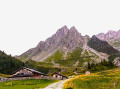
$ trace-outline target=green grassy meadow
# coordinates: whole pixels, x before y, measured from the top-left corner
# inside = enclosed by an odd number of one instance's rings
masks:
[[[71,79],[67,81],[64,85],[64,89],[120,89],[120,70],[118,69],[110,69],[112,70],[101,71],[103,72],[92,73],[89,75],[82,74]]]
[[[4,82],[0,83],[0,89],[32,89],[43,88],[47,86],[52,83],[57,82],[57,80],[53,80],[41,79],[28,79],[26,80],[17,80]]]
[[[0,73],[0,77],[9,77],[11,75],[8,75]]]

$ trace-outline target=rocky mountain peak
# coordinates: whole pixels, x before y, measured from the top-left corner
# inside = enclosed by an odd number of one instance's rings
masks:
[[[104,41],[105,41],[105,34],[103,33],[99,33],[97,36],[98,38]]]
[[[103,33],[99,33],[101,34],[95,35],[101,40],[106,41],[116,49],[120,51],[120,29],[119,31],[115,31],[111,30],[109,31],[105,34]]]
[[[79,33],[77,29],[73,26],[73,27],[70,28],[70,32],[77,33]]]
[[[41,60],[41,61],[45,59],[50,56],[58,50],[62,50],[63,47],[66,47],[67,50],[72,50],[77,47],[80,46],[84,45],[83,44],[84,37],[82,36],[81,35],[74,26],[69,29],[68,29],[66,25],[62,27],[63,28],[58,29],[58,31],[53,35],[44,41],[40,41],[39,43],[35,48],[31,49],[23,54],[22,57],[26,56],[26,54],[28,55],[30,59],[37,60]]]
[[[91,39],[95,39],[94,40],[98,39],[94,34]]]
[[[77,39],[82,37],[81,34],[82,33],[79,33],[77,29],[73,26],[73,27],[70,28],[69,33],[70,37],[72,38],[76,38]]]
[[[28,60],[30,59],[43,62],[48,59],[51,58],[53,59],[51,60],[55,62],[53,57],[54,56],[55,56],[55,60],[57,56],[55,55],[63,55],[61,59],[66,59],[67,56],[68,58],[68,54],[72,52],[74,52],[74,50],[78,50],[80,47],[80,51],[82,55],[82,56],[87,55],[92,56],[90,55],[95,55],[95,59],[100,60],[97,58],[107,59],[107,56],[112,54],[116,54],[120,52],[115,49],[110,45],[108,43],[105,39],[105,41],[100,40],[99,37],[94,35],[90,40],[90,37],[86,35],[87,36],[82,36],[77,30],[74,26],[69,29],[68,29],[66,25],[57,30],[57,32],[53,35],[44,41],[40,41],[38,45],[36,47],[29,50],[24,53],[20,56],[19,55],[19,59],[24,60]],[[104,38],[106,37],[106,34],[102,33],[98,35],[101,37]],[[110,31],[109,34],[111,34],[114,32]],[[107,55],[103,56],[104,52]],[[76,55],[81,56],[79,55],[78,55],[79,51]],[[90,58],[93,59],[93,58],[94,57]],[[88,46],[89,43],[89,48]]]
[[[115,33],[117,31],[109,30],[108,33]]]
[[[60,37],[67,34],[69,31],[69,30],[66,25],[61,28],[59,29],[58,30],[56,33],[56,36],[60,36]]]
[[[112,39],[115,39],[113,40],[120,38],[120,30],[118,31],[109,30],[106,34],[102,33],[100,33],[97,35],[96,35],[99,39],[108,41]]]
[[[73,26],[69,29],[72,30],[78,30]]]

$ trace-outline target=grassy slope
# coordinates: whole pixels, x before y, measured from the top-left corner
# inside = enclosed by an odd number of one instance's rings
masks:
[[[10,55],[8,55],[4,52],[0,51],[0,73],[6,74],[10,74],[14,71],[23,66],[24,66],[24,63],[19,60],[15,58]]]
[[[21,80],[11,81],[0,83],[0,89],[30,89],[43,88],[47,86],[52,83],[57,82],[57,80],[53,80],[41,79],[42,80],[36,79],[31,79],[29,80]],[[12,83],[12,87],[11,85]]]
[[[53,54],[53,55],[46,59],[47,62],[50,62],[55,61],[55,62],[59,60],[63,60],[63,55],[65,53],[59,50],[58,51]]]
[[[77,68],[78,67],[84,66],[82,65],[86,62],[90,62],[94,57],[94,59],[97,58],[97,55],[91,52],[89,53],[93,55],[89,55],[89,54],[85,49],[85,53],[83,54],[81,54],[83,50],[81,47],[76,47],[72,52],[68,52],[67,55],[67,56],[65,59],[63,56],[64,54],[65,53],[59,50],[50,57],[47,59],[46,58],[46,62],[52,62],[53,61],[58,64],[62,67],[75,67],[73,66],[77,63],[75,62],[78,62]]]
[[[109,42],[113,47],[119,47],[120,45],[120,40],[116,39],[118,40],[116,40]]]
[[[9,77],[11,75],[8,75],[0,73],[0,77]]]
[[[115,87],[116,87],[115,89],[120,89],[120,70],[118,69],[111,69],[113,70],[101,71],[103,72],[92,73],[89,75],[82,74],[82,75],[77,76],[72,79],[68,81],[64,84],[64,89],[97,89],[95,88],[100,89],[114,89],[114,81],[115,83]]]

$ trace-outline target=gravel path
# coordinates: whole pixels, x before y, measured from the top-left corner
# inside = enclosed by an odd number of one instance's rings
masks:
[[[56,83],[54,83],[50,85],[43,89],[62,89],[64,84],[68,79],[64,80],[63,80]]]

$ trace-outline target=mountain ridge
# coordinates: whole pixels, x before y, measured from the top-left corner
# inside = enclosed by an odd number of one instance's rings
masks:
[[[66,25],[57,30],[57,32],[50,37],[48,38],[44,41],[40,41],[38,45],[34,48],[30,49],[18,57],[18,59],[23,60],[21,61],[26,61],[30,59],[35,60],[33,61],[46,62],[50,62],[58,66],[59,65],[63,65],[62,62],[67,62],[71,60],[72,61],[75,63],[75,66],[86,65],[87,62],[101,62],[102,59],[108,60],[109,55],[119,52],[110,45],[109,44],[107,41],[104,41],[100,39],[96,36],[94,35],[91,39],[90,37],[86,35],[87,36],[82,36],[74,26],[69,29],[68,29]],[[92,43],[93,40],[94,41],[95,36],[97,40],[96,44],[99,43],[101,44],[97,46]],[[101,45],[104,46],[101,51],[93,47],[94,46],[101,48]],[[110,50],[110,49],[114,51],[110,53],[108,52],[110,51],[103,51],[106,50]],[[87,45],[90,43],[91,43],[93,44],[91,45]]]
[[[94,35],[93,35],[89,43],[89,46],[94,49],[98,51],[98,52],[102,52],[107,54],[110,55],[119,53],[119,51],[113,48],[107,41],[103,41],[98,38]]]
[[[41,50],[47,51],[48,49],[52,51],[54,51],[54,49],[61,49],[59,48],[63,49],[65,48],[71,50],[76,47],[73,46],[80,46],[80,43],[82,46],[81,42],[82,44],[83,38],[79,32],[78,32],[74,26],[69,29],[68,29],[66,25],[62,27],[63,28],[58,29],[58,31],[53,35],[44,41],[40,41],[38,45],[34,48],[30,49],[21,55],[21,56],[25,54],[26,55],[27,53],[28,57],[29,58],[33,57],[31,56],[36,56],[37,53],[43,51]],[[40,54],[45,55],[43,52]],[[35,59],[37,57],[33,58]]]
[[[110,30],[106,33],[100,33],[95,36],[97,37],[101,40],[107,41],[108,43],[116,49],[120,51],[120,30],[116,31]]]

